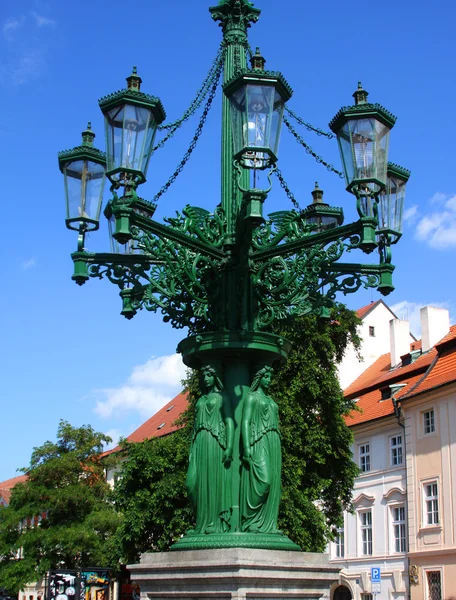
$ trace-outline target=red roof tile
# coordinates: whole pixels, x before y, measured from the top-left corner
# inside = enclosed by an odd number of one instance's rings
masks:
[[[140,442],[153,437],[162,437],[175,431],[181,427],[175,424],[175,423],[185,410],[188,404],[186,392],[182,392],[175,397],[131,434],[126,438],[130,442]],[[117,446],[113,449],[105,452],[103,456],[119,451],[121,447]]]
[[[449,333],[436,345],[434,352],[434,359],[428,370],[420,379],[417,384],[404,395],[404,399],[430,390],[456,381],[456,326],[452,326]]]
[[[376,306],[381,302],[380,299],[379,301],[373,302],[367,305],[356,310],[356,313],[357,317],[361,319]]]
[[[27,475],[21,475],[16,477],[0,482],[0,490],[9,490],[13,488],[16,484],[23,482],[27,480]]]
[[[391,399],[381,401],[381,390],[389,385],[406,384],[403,388],[395,393],[395,397],[402,400],[439,386],[456,381],[456,326],[452,326],[449,333],[428,352],[420,356],[411,364],[391,369],[389,353],[378,358],[376,362],[365,370],[344,392],[346,397],[356,399],[359,411],[354,410],[345,419],[347,425],[351,426],[390,415],[394,413],[393,406]],[[410,347],[411,351],[420,349],[421,342],[413,342]]]

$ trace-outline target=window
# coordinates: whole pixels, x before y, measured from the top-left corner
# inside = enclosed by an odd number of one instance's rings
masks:
[[[428,596],[429,600],[442,600],[441,571],[427,571],[426,574],[427,578]]]
[[[372,594],[368,593],[364,593],[366,594],[362,594],[361,599],[364,600],[372,600]]]
[[[435,426],[434,409],[430,409],[430,410],[423,413],[424,434],[429,434],[435,432]]]
[[[373,555],[372,534],[372,515],[371,510],[360,512],[361,528],[362,550],[362,555]]]
[[[359,446],[359,465],[362,472],[366,472],[370,471],[370,444],[368,443]]]
[[[438,490],[438,485],[437,481],[424,484],[425,515],[424,521],[426,525],[434,525],[439,524]]]
[[[400,465],[403,463],[403,452],[402,439],[402,435],[391,436],[390,440],[391,466]]]
[[[371,337],[375,337],[375,327],[373,326],[369,326],[369,336]]]
[[[386,387],[381,389],[381,399],[384,400],[391,398],[392,393],[391,391],[391,387],[389,386]]]
[[[394,552],[399,553],[406,552],[406,535],[405,512],[405,506],[392,507],[393,534],[394,542]]]
[[[337,536],[334,541],[335,545],[335,553],[337,558],[342,558],[345,556],[344,539],[344,528],[338,528],[337,531]]]

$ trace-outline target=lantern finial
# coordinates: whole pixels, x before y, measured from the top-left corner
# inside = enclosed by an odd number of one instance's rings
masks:
[[[319,186],[318,182],[315,182],[315,187],[313,191],[312,190],[313,203],[315,204],[319,203],[323,203],[323,190],[320,189]]]
[[[142,82],[142,80],[137,74],[137,68],[135,65],[132,70],[132,74],[128,77],[126,78],[127,84],[127,88],[132,90],[139,91],[140,91],[140,87]]]
[[[89,121],[87,125],[87,129],[82,132],[82,145],[86,147],[93,147],[93,141],[96,136],[95,135],[91,128],[91,122]]]
[[[254,55],[253,54],[250,60],[251,64],[253,70],[258,71],[264,71],[264,67],[266,61],[262,55],[261,55],[259,47],[256,47],[256,51]]]
[[[353,96],[355,99],[355,103],[356,105],[365,104],[367,103],[368,92],[367,91],[363,89],[361,82],[359,80],[357,89],[354,93]]]

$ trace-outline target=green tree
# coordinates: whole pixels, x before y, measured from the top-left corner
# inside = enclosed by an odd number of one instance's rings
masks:
[[[88,566],[113,566],[114,546],[114,533],[118,525],[119,518],[110,499],[110,489],[105,478],[106,463],[101,462],[102,445],[111,441],[106,435],[95,432],[90,426],[74,427],[62,420],[58,427],[56,443],[48,441],[33,450],[29,466],[21,471],[27,474],[27,481],[15,486],[12,492],[9,506],[0,510],[0,586],[15,594],[27,583],[40,580],[47,570],[54,568],[78,568]]]
[[[276,372],[270,390],[271,395],[279,404],[281,425],[283,462],[282,475],[283,491],[278,525],[289,537],[307,551],[321,551],[333,536],[334,528],[342,523],[343,510],[350,507],[352,489],[358,470],[352,459],[350,447],[352,436],[342,417],[354,408],[353,402],[345,400],[337,378],[337,367],[350,341],[359,349],[357,326],[360,322],[354,313],[340,304],[332,311],[331,320],[322,321],[314,317],[305,317],[293,320],[289,325],[281,325],[276,331],[294,343],[286,365]],[[150,549],[164,551],[192,525],[192,514],[186,492],[185,481],[193,419],[194,405],[199,395],[197,377],[194,372],[184,384],[189,391],[190,406],[181,419],[182,429],[166,437],[151,439],[139,444],[123,443],[123,460],[115,493],[115,503],[122,516],[122,521],[116,535],[118,541],[119,557],[123,562],[135,562],[141,553]]]

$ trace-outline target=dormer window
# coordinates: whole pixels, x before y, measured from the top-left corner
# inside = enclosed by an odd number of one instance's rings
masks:
[[[167,412],[168,412],[173,409],[175,405],[174,404],[172,405],[167,408]]]
[[[164,427],[166,423],[164,422],[158,426],[157,429],[158,430],[159,430]]]
[[[381,399],[382,401],[391,398],[392,392],[391,387],[389,386],[386,387],[381,389]]]

